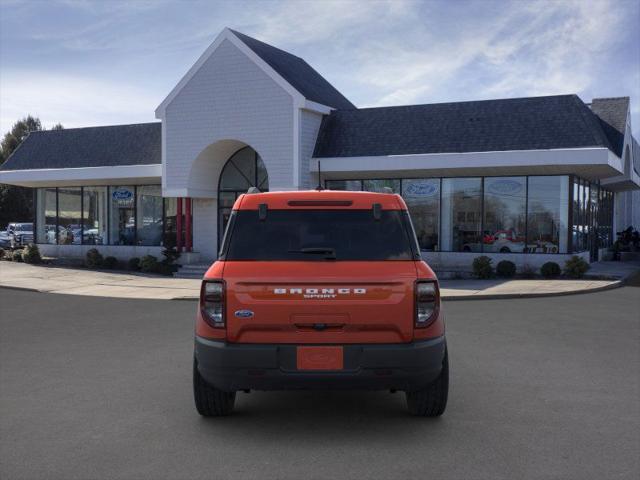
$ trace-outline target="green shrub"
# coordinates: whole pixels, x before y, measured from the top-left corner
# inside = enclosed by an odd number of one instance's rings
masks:
[[[118,264],[118,260],[114,257],[112,256],[107,256],[103,261],[102,263],[102,267],[106,269],[113,269],[117,268]]]
[[[516,272],[516,266],[513,262],[506,260],[502,260],[497,264],[496,268],[496,272],[498,276],[506,278],[510,278],[514,276]]]
[[[474,275],[481,279],[487,279],[493,277],[493,272],[492,261],[489,257],[485,256],[475,257],[472,264]]]
[[[38,264],[42,262],[42,259],[39,250],[38,246],[34,244],[28,244],[24,249],[22,253],[22,258],[25,263],[34,264]]]
[[[0,260],[5,258],[5,250],[1,248],[0,249]]]
[[[15,263],[16,262],[22,263],[23,261],[22,251],[18,250],[15,250],[12,254],[12,259]]]
[[[134,257],[129,259],[128,264],[128,269],[134,271],[139,271],[140,269],[140,258],[136,257]]]
[[[167,276],[171,276],[175,270],[174,265],[172,265],[165,263],[162,262],[157,264],[157,273]]]
[[[158,261],[156,257],[151,255],[145,255],[140,261],[140,265],[141,271],[149,273],[153,272],[157,272],[158,268]]]
[[[546,262],[541,268],[541,273],[543,277],[548,278],[555,278],[561,275],[561,269],[559,265],[555,262]]]
[[[92,269],[101,267],[103,263],[103,258],[97,249],[93,248],[87,251],[85,263],[87,267]]]
[[[565,267],[564,271],[567,276],[571,278],[580,278],[589,270],[590,266],[582,257],[574,256],[565,262]]]

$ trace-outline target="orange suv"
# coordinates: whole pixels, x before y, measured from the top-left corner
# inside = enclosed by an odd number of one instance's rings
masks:
[[[363,389],[405,391],[409,413],[421,416],[440,416],[445,410],[448,392],[448,358],[438,282],[434,273],[422,259],[405,202],[396,194],[323,190],[243,194],[236,201],[224,235],[218,260],[209,268],[203,280],[196,321],[193,379],[196,408],[204,416],[226,415],[232,411],[237,391],[301,389]]]

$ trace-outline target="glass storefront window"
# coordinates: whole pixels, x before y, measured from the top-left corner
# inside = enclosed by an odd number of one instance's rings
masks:
[[[112,245],[134,245],[136,233],[135,230],[135,186],[116,186],[114,187],[109,187],[110,211],[109,243]]]
[[[176,244],[177,222],[177,199],[172,197],[164,199],[164,219],[163,242],[163,246],[170,247],[174,247]]]
[[[36,213],[36,242],[43,244],[55,244],[57,240],[56,235],[57,215],[56,192],[56,188],[40,188],[37,190]]]
[[[83,230],[82,243],[88,245],[102,245],[107,243],[107,187],[84,187],[83,192]]]
[[[528,180],[528,216],[527,223],[528,227],[526,251],[530,253],[567,253],[568,234],[567,229],[568,219],[569,181],[567,176],[531,176]],[[580,190],[584,195],[584,186]]]
[[[161,193],[161,189],[159,185],[137,186],[137,206],[136,210],[137,242],[138,245],[152,246],[159,246],[162,242],[162,234],[163,202]]]
[[[389,188],[394,193],[400,194],[401,190],[400,183],[400,179],[376,179],[372,180],[363,180],[362,185],[362,189],[365,191],[383,193],[387,193],[386,189]]]
[[[58,188],[58,244],[67,245],[73,244],[78,245],[82,243],[82,231],[81,208],[82,197],[80,187],[69,187],[67,188]]]
[[[524,253],[526,242],[526,177],[486,177],[484,187],[484,215],[483,238],[483,252],[498,253]]]
[[[442,203],[441,224],[442,238],[441,242],[443,251],[482,252],[481,240],[482,206],[482,178],[444,178],[442,182]]]
[[[362,180],[326,180],[325,183],[325,187],[331,190],[354,191],[358,191],[362,190]]]
[[[421,250],[435,251],[439,250],[440,197],[440,178],[433,179],[419,179],[403,180],[402,187],[403,197],[408,207]]]

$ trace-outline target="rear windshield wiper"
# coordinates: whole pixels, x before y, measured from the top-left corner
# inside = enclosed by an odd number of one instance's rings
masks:
[[[292,253],[315,254],[320,254],[320,255],[324,254],[326,259],[336,259],[336,253],[334,248],[326,247],[305,247],[307,248],[302,248],[298,250],[289,250],[288,253]]]

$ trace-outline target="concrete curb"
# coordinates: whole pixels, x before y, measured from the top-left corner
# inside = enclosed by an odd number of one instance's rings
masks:
[[[608,285],[589,288],[585,289],[556,292],[534,293],[513,293],[491,294],[455,295],[451,295],[443,294],[441,298],[445,301],[493,300],[500,299],[535,298],[563,296],[585,294],[615,289],[624,286],[626,278]],[[121,297],[101,297],[104,298],[120,298],[130,300],[150,300],[173,301],[195,301],[199,300],[199,296],[195,295],[189,295],[185,296],[178,296],[164,299]],[[26,287],[8,286],[0,285],[1,289],[18,290],[42,293],[54,293],[50,291]],[[91,295],[82,295],[85,296],[93,296]]]
[[[47,293],[43,291],[38,289],[26,287],[9,286],[1,285],[0,284],[0,288],[4,289],[13,290],[29,291],[33,292],[44,293]]]
[[[459,296],[443,295],[441,297],[443,301],[456,301],[479,300],[513,299],[552,297],[585,294],[615,289],[624,286],[624,280],[618,280],[613,283],[608,285],[577,290],[573,290],[558,292],[532,293],[515,293],[493,294],[457,295]]]

